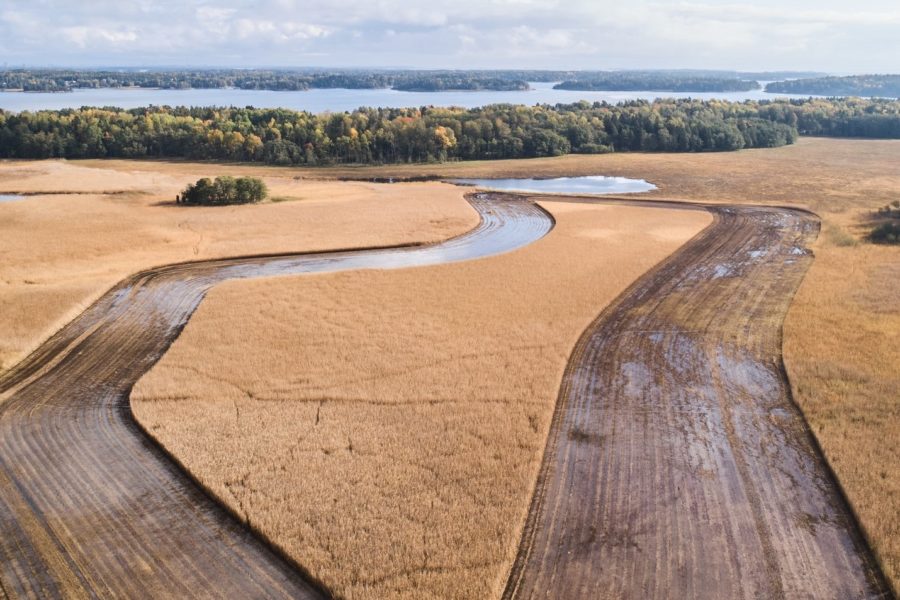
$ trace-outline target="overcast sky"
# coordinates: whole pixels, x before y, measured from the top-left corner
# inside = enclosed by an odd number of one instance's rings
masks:
[[[639,0],[463,0],[422,2],[418,0],[1,0],[0,5],[0,60],[8,66],[277,66],[469,68],[549,68],[572,69],[660,68],[797,69],[836,72],[900,72],[900,0],[758,0],[751,2],[708,0],[672,2]]]

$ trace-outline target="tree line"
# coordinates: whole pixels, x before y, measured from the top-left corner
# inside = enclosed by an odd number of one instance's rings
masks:
[[[748,73],[732,71],[684,70],[622,71],[495,70],[409,70],[343,69],[326,71],[313,69],[198,69],[194,70],[134,69],[109,70],[75,69],[0,69],[0,90],[62,92],[80,89],[132,87],[171,89],[206,89],[235,88],[253,90],[300,91],[316,88],[376,89],[383,88],[412,91],[475,90],[528,90],[528,82],[564,82],[561,89],[626,91],[631,90],[646,90],[684,92],[722,91],[743,91],[754,89],[756,79],[771,80],[804,75],[790,72]]]
[[[245,70],[105,71],[62,69],[44,69],[38,70],[18,69],[0,72],[0,89],[33,92],[65,92],[77,89],[116,88],[130,87],[172,89],[212,89],[235,88],[249,90],[302,91],[319,88],[373,89],[388,88],[409,91],[477,90],[528,90],[529,86],[525,80],[513,77],[513,73],[468,71],[338,71],[324,72],[281,70]]]
[[[0,111],[0,158],[176,158],[261,162],[280,165],[307,165],[341,163],[387,163],[556,156],[571,153],[602,153],[620,151],[678,152],[722,151],[788,145],[800,134],[815,135],[900,138],[900,102],[855,99],[841,100],[809,100],[742,102],[683,100],[633,101],[617,104],[580,102],[572,104],[526,106],[501,104],[472,109],[427,107],[415,108],[362,108],[352,112],[319,115],[287,109],[154,107],[125,110],[114,108],[89,108],[13,113]]]
[[[839,77],[834,76],[773,82],[766,85],[766,91],[770,92],[827,96],[852,96],[869,97],[900,98],[900,74],[884,74],[882,75],[859,75]]]
[[[731,76],[688,75],[676,72],[610,72],[601,76],[589,77],[564,81],[555,85],[554,89],[589,91],[656,91],[686,93],[709,92],[744,92],[761,88],[758,81]]]

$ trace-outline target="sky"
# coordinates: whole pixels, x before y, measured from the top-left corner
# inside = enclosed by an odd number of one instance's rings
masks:
[[[328,67],[588,69],[693,68],[752,70],[811,70],[838,73],[900,73],[900,0],[757,0],[753,2],[706,0],[669,2],[645,0],[434,0],[426,2],[407,0],[1,0],[0,5],[0,62],[8,66]]]

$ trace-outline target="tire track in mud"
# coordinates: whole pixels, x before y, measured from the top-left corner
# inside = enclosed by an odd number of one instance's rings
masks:
[[[806,248],[818,233],[818,219],[804,211],[762,206],[706,206],[714,214],[714,223],[635,283],[601,313],[580,339],[565,370],[538,480],[518,552],[503,598],[749,598],[888,598],[892,596],[844,498],[791,394],[781,356],[781,328],[788,306],[813,257]]]
[[[504,195],[477,194],[467,198],[481,216],[481,224],[465,235],[434,245],[218,260],[174,265],[146,271],[124,280],[0,379],[0,589],[10,597],[53,598],[127,597],[258,598],[317,598],[329,596],[296,566],[277,554],[195,484],[137,425],[132,416],[128,399],[132,385],[156,363],[183,328],[209,288],[227,279],[372,268],[404,268],[473,259],[510,251],[542,238],[553,226],[552,217],[531,201]]]

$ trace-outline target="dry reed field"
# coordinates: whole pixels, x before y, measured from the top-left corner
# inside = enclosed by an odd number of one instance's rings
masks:
[[[328,598],[287,561],[273,557],[272,550],[214,501],[136,427],[128,406],[132,386],[161,358],[212,285],[229,279],[366,268],[393,268],[439,264],[514,250],[543,237],[554,226],[550,215],[533,203],[496,195],[479,194],[467,199],[482,221],[466,234],[434,244],[332,252],[230,258],[177,264],[143,271],[122,281],[0,379],[0,522],[8,525],[0,539],[0,587],[11,597],[181,597],[230,595],[253,598]]]
[[[873,246],[863,240],[866,230],[860,225],[873,210],[900,198],[900,141],[886,141],[801,138],[796,145],[773,149],[707,154],[618,154],[598,156],[571,156],[523,161],[476,162],[441,165],[320,170],[321,176],[404,176],[430,174],[459,177],[539,177],[605,174],[648,179],[660,188],[646,196],[721,202],[739,202],[801,206],[815,211],[822,218],[822,234],[813,247],[816,258],[785,321],[784,356],[795,398],[812,427],[896,593],[900,593],[900,442],[900,375],[897,367],[900,350],[897,300],[900,296],[900,247]]]
[[[286,171],[262,170],[274,199],[287,200],[251,206],[211,207],[186,207],[173,205],[174,196],[188,183],[204,176],[233,173],[229,166],[152,164],[153,169],[128,170],[130,163],[118,162],[116,171],[105,167],[103,162],[75,163],[64,161],[1,161],[0,166],[0,193],[19,192],[30,194],[23,200],[0,204],[0,372],[12,365],[119,280],[141,269],[175,262],[242,255],[437,241],[464,232],[478,223],[478,216],[464,200],[462,190],[429,183],[403,187],[371,184],[299,181]],[[253,174],[256,170],[243,168],[240,173]]]
[[[580,330],[624,286],[690,236],[688,223],[596,213],[601,207],[574,207],[551,202],[546,205],[561,215],[560,228],[532,248],[489,261],[396,273],[353,273],[228,284],[212,294],[165,359],[136,387],[136,411],[157,437],[234,510],[347,597],[498,595],[515,548],[547,425],[546,418],[568,354]],[[542,160],[308,170],[148,161],[0,162],[0,192],[45,193],[21,202],[0,203],[0,248],[5,258],[0,273],[0,370],[14,361],[124,275],[147,266],[215,256],[422,241],[443,238],[468,229],[477,218],[455,189],[437,184],[393,186],[325,181],[334,177],[419,176],[537,176],[603,174],[646,178],[661,187],[649,197],[794,205],[812,208],[823,218],[823,232],[814,246],[816,259],[784,323],[784,353],[793,391],[896,591],[900,573],[900,483],[898,343],[898,249],[865,244],[861,222],[871,210],[900,197],[900,144],[893,142],[803,139],[795,147],[724,154],[572,156]],[[264,176],[278,202],[249,207],[200,209],[171,206],[171,197],[190,180],[219,174]],[[614,272],[590,271],[584,256],[611,258]],[[536,271],[519,263],[540,250],[543,263]],[[477,307],[471,298],[500,298]],[[303,511],[304,521],[283,517]],[[522,278],[509,285],[509,271]]]
[[[433,175],[461,177],[612,175],[646,178],[661,188],[649,195],[715,202],[742,202],[804,206],[817,212],[823,220],[823,232],[813,247],[817,257],[789,312],[784,333],[785,360],[794,393],[896,591],[900,577],[900,446],[896,443],[900,413],[897,370],[898,330],[896,299],[900,296],[896,265],[900,262],[900,250],[863,243],[859,222],[871,210],[900,197],[900,142],[802,139],[796,145],[779,149],[717,154],[626,154],[599,156],[569,156],[551,159],[382,167],[346,167],[301,171],[304,177],[357,177]],[[348,353],[361,342],[349,335],[330,340]],[[397,345],[392,335],[380,342],[374,331],[365,342],[373,347]],[[191,394],[212,401],[202,390],[206,384],[199,380],[188,384]],[[133,168],[150,171],[159,167],[154,163],[139,163]],[[305,361],[321,347],[313,346],[296,359]],[[173,422],[185,409],[181,404],[173,403]],[[111,169],[127,169],[134,163],[109,163]],[[202,309],[189,330],[208,317]],[[509,369],[528,371],[510,358]],[[342,302],[339,289],[334,289],[334,303]],[[163,380],[158,370],[149,381]],[[398,313],[398,322],[411,317]]]
[[[804,285],[797,295],[785,324],[785,352],[794,394],[801,406],[828,460],[849,497],[895,589],[900,585],[900,416],[900,288],[900,249],[864,244],[835,247],[826,235]]]
[[[550,202],[543,204],[559,221],[547,237],[520,251],[482,261],[392,272],[368,271],[227,283],[215,288],[163,360],[133,389],[133,410],[140,423],[226,504],[338,594],[348,598],[466,598],[499,596],[516,550],[563,370],[575,340],[601,309],[641,274],[707,225],[712,218],[703,211]]]

